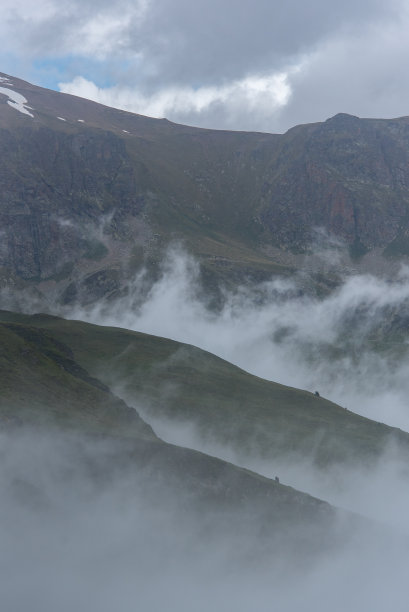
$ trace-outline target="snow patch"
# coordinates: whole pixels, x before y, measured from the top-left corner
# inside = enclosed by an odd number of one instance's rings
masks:
[[[130,132],[127,130],[123,129],[122,131],[125,133],[129,134]]]
[[[79,119],[76,121],[83,123],[84,123],[84,120],[83,119]]]
[[[10,86],[14,86],[15,85],[11,82],[10,81],[7,77],[0,77],[0,83],[6,83]]]
[[[58,119],[65,122],[67,120],[65,118],[57,116],[57,120]]]
[[[0,86],[0,94],[4,94],[9,98],[8,103],[10,106],[16,110],[33,118],[34,116],[28,111],[33,109],[27,106],[27,102],[26,98],[17,92]]]

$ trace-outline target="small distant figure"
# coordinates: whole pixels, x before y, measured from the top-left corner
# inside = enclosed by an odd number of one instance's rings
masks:
[[[279,483],[280,481],[278,476],[275,476],[275,482]]]
[[[315,391],[314,395],[318,397],[320,397],[320,395],[318,391]]]

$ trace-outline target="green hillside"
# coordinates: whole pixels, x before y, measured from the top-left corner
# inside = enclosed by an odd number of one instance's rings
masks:
[[[340,544],[337,514],[329,504],[247,470],[196,451],[168,444],[158,439],[147,424],[128,406],[76,361],[77,357],[60,338],[73,334],[77,341],[88,341],[81,332],[89,332],[90,350],[98,350],[108,356],[111,349],[100,334],[104,329],[86,325],[78,331],[76,324],[43,317],[32,317],[30,325],[24,324],[22,316],[3,313],[4,322],[0,324],[0,437],[10,436],[11,441],[21,435],[28,446],[40,444],[51,449],[49,460],[52,467],[54,453],[58,448],[75,456],[80,470],[89,481],[89,487],[106,486],[112,479],[121,481],[125,473],[129,485],[147,500],[162,499],[162,503],[176,503],[181,516],[191,516],[192,511],[199,513],[201,528],[212,534],[219,529],[234,536],[237,542],[250,537],[246,544],[254,547],[255,554],[260,555],[258,538],[262,536],[263,551],[274,551],[273,543],[279,539],[282,545],[292,547],[309,554],[326,546]],[[37,474],[33,482],[21,480],[13,484],[13,491],[28,504],[34,503],[42,486],[41,475]],[[164,356],[169,352],[169,344],[144,337],[146,364],[154,364],[160,350]],[[351,515],[345,514],[345,533],[361,523]],[[51,324],[49,329],[34,326],[35,322]],[[120,349],[120,339],[112,347],[113,352]],[[60,476],[70,482],[71,474],[67,473]],[[61,325],[60,333],[53,328],[55,322]]]
[[[260,379],[211,354],[191,346],[161,338],[117,328],[109,328],[43,315],[25,316],[2,311],[0,318],[47,330],[54,338],[70,347],[76,360],[89,372],[125,397],[129,404],[143,407],[145,418],[164,417],[178,424],[193,424],[204,438],[228,445],[239,453],[254,452],[265,458],[292,455],[301,459],[310,458],[322,467],[334,463],[361,462],[370,463],[380,455],[388,443],[394,442],[409,453],[409,434],[355,414],[315,394]]]
[[[3,323],[0,327],[0,423],[11,426],[24,424],[44,427],[54,426],[97,434],[123,435],[136,438],[157,439],[150,427],[139,417],[137,413],[109,391],[107,387],[91,376],[73,360],[71,351],[62,343],[57,341],[47,332],[31,327]]]

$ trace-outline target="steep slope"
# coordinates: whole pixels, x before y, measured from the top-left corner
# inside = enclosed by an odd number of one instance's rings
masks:
[[[185,239],[190,247],[209,260],[209,268],[228,262],[264,272],[282,270],[272,260],[248,247],[248,241],[230,231],[232,203],[227,196],[231,188],[231,179],[223,179],[225,160],[247,155],[248,144],[240,134],[198,130],[107,108],[88,101],[38,88],[10,77],[3,85],[24,95],[32,109],[32,117],[17,111],[8,104],[7,96],[0,96],[1,161],[0,180],[2,195],[0,207],[1,223],[7,238],[0,263],[4,268],[4,280],[10,274],[29,282],[49,281],[44,290],[49,293],[56,283],[64,301],[79,299],[91,300],[119,290],[121,275],[133,272],[143,262],[154,265],[163,247],[174,237]],[[228,173],[240,185],[246,179],[235,163]],[[271,136],[251,135],[250,148]],[[201,184],[208,178],[212,184],[211,192]],[[224,187],[213,180],[218,173]],[[248,228],[242,227],[245,237]]]
[[[288,274],[300,266],[307,266],[314,277],[314,266],[308,257],[316,239],[317,227],[345,243],[355,261],[344,259],[342,268],[371,265],[376,269],[391,266],[394,259],[408,256],[409,152],[409,119],[371,120],[341,114],[323,123],[299,126],[282,135],[259,134],[196,129],[109,108],[79,98],[39,88],[3,74],[0,90],[0,221],[4,235],[0,258],[2,285],[34,284],[45,295],[65,301],[91,301],[120,292],[126,279],[144,263],[153,271],[168,241],[179,238],[201,261],[205,281],[237,282],[248,276],[262,279],[272,274]]]
[[[66,429],[86,430],[91,433],[102,434],[107,433],[153,440],[157,439],[148,425],[129,407],[98,380],[92,377],[74,361],[72,353],[68,347],[57,341],[48,333],[33,327],[24,327],[20,325],[6,324],[0,326],[0,422],[4,425],[16,426],[24,424],[39,426],[60,426]]]
[[[212,355],[194,347],[165,339],[116,328],[108,328],[42,315],[26,316],[2,311],[0,320],[19,322],[45,330],[59,341],[67,344],[80,364],[106,384],[116,389],[132,404],[141,408],[146,418],[165,418],[176,424],[194,426],[200,436],[235,449],[238,454],[252,452],[261,457],[271,459],[285,456],[303,461],[308,458],[323,467],[333,464],[355,464],[368,465],[379,457],[389,444],[397,444],[405,453],[409,453],[409,434],[357,415],[325,399],[308,392],[269,382],[251,375]]]
[[[409,121],[408,117],[392,120],[363,119],[345,114],[339,114],[323,123],[301,126],[291,129],[284,137],[278,154],[269,166],[268,173],[264,177],[265,183],[260,212],[263,221],[269,228],[279,245],[297,247],[302,250],[309,244],[312,228],[321,226],[334,235],[346,241],[354,256],[362,256],[365,252],[375,248],[387,249],[386,255],[403,255],[408,253],[403,243],[408,230],[407,224],[409,185],[408,163],[409,159]]]
[[[20,437],[28,448],[33,445],[48,446],[55,452],[68,446],[64,452],[82,457],[84,465],[77,468],[98,485],[129,472],[134,486],[139,487],[138,479],[143,482],[141,495],[154,495],[166,486],[169,496],[179,500],[181,513],[206,503],[209,513],[209,529],[221,527],[226,519],[247,523],[250,517],[260,517],[256,530],[268,529],[268,538],[274,538],[285,524],[301,528],[302,523],[319,532],[326,539],[335,525],[335,512],[328,504],[251,472],[198,452],[166,444],[156,437],[149,426],[138,416],[137,412],[111,393],[105,385],[91,376],[73,358],[70,348],[48,331],[19,323],[0,323],[0,444],[5,448],[7,436],[21,444]],[[16,485],[29,502],[41,482],[41,478],[28,486],[24,482]],[[94,454],[87,451],[87,447],[96,449]],[[62,478],[71,479],[68,471]],[[56,459],[49,455],[51,464]]]

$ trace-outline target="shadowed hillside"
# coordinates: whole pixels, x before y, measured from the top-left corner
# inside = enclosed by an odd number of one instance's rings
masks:
[[[201,436],[229,446],[239,452],[255,452],[261,457],[272,459],[284,456],[313,459],[321,468],[333,464],[360,463],[367,466],[381,455],[388,445],[397,444],[406,454],[409,450],[409,435],[402,431],[357,415],[315,394],[264,380],[249,374],[225,361],[197,348],[169,340],[117,328],[109,328],[43,315],[26,316],[2,311],[0,319],[32,326],[45,331],[54,338],[68,346],[79,364],[105,384],[116,389],[133,405],[142,407],[146,419],[163,417],[180,425],[193,424]]]
[[[168,496],[176,499],[182,513],[207,509],[202,518],[210,532],[220,529],[232,532],[245,530],[251,546],[257,546],[256,540],[264,530],[264,536],[271,544],[279,537],[286,547],[299,546],[307,553],[335,542],[337,537],[335,510],[326,503],[254,473],[196,451],[167,444],[156,437],[151,429],[138,415],[136,411],[110,392],[104,383],[90,375],[78,361],[70,346],[60,340],[55,332],[30,325],[9,322],[15,317],[8,314],[9,321],[0,324],[1,347],[0,362],[0,435],[3,449],[9,442],[25,446],[29,457],[32,445],[36,456],[40,449],[53,448],[52,453],[60,451],[76,458],[81,474],[96,485],[122,479],[127,472],[138,492],[148,500],[168,490]],[[35,502],[43,485],[36,475],[35,481],[16,481],[14,490],[30,504]],[[68,486],[72,479],[71,468],[60,476]],[[294,532],[282,538],[281,531],[286,525]],[[321,544],[317,547],[314,541],[319,533]],[[56,460],[51,454],[49,460],[51,466]],[[307,525],[312,531],[303,533]]]

